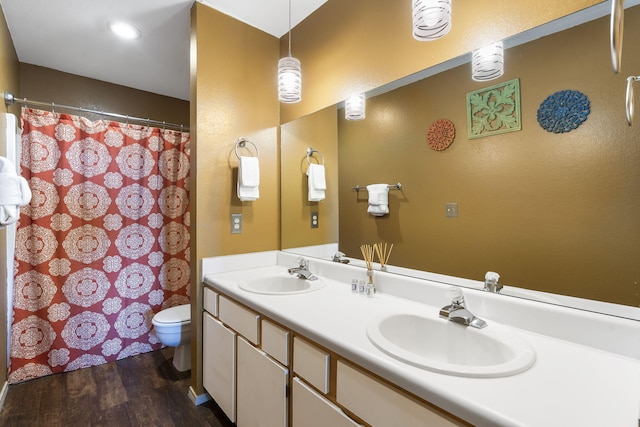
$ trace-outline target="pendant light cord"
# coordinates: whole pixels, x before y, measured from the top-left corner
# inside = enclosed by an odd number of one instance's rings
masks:
[[[293,56],[291,54],[291,0],[289,0],[288,4],[289,8],[288,21],[288,26],[289,30],[288,35],[288,47],[289,57]]]

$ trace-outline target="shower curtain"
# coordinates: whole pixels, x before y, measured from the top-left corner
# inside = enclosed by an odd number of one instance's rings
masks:
[[[151,324],[152,316],[161,309],[189,302],[189,133],[103,120],[93,121],[77,116],[22,108],[22,175],[28,179],[33,195],[31,203],[22,208],[16,237],[14,307],[11,334],[9,384],[54,373],[96,365],[161,348]]]

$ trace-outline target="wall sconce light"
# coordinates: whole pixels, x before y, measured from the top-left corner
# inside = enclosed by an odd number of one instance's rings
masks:
[[[497,78],[503,75],[504,71],[504,59],[503,46],[502,42],[498,42],[473,51],[472,56],[472,79],[475,81],[485,81]]]
[[[346,120],[353,120],[353,121],[365,119],[365,94],[360,94],[348,98],[345,102],[345,116]]]
[[[289,42],[288,56],[280,59],[278,63],[278,93],[279,101],[285,103],[298,103],[301,99],[301,66],[300,61],[291,55],[291,0],[289,0],[289,21],[288,44]]]
[[[451,0],[413,0],[412,15],[413,13],[413,36],[416,40],[423,41],[431,41],[441,38],[449,32],[451,28]]]

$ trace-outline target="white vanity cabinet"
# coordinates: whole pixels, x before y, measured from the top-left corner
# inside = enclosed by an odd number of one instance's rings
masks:
[[[275,361],[264,352],[256,348],[243,338],[238,336],[237,344],[237,427],[288,427],[288,416],[287,395],[289,370]]]
[[[288,366],[275,359],[281,359],[288,364],[289,352],[289,331],[261,318],[259,314],[232,300],[205,287],[205,312],[203,316],[203,386],[229,418],[233,422],[239,427],[288,427],[288,401],[289,371]],[[261,342],[274,357],[257,347]],[[264,324],[265,333],[261,334],[261,324]],[[211,314],[217,313],[217,319]]]
[[[468,425],[409,395],[400,391],[349,363],[339,360],[337,364],[336,397],[337,402],[355,414],[373,427],[388,427],[392,426],[413,427],[422,427],[426,426],[435,427],[468,426]]]
[[[292,427],[322,427],[326,426],[339,427],[351,427],[360,425],[350,418],[336,405],[327,398],[331,388],[331,355],[326,351],[300,336],[295,336],[293,340],[293,371],[296,376],[292,382]]]
[[[425,426],[444,427],[468,425],[399,389],[388,384],[310,340],[281,326],[226,296],[213,293],[206,300],[205,310],[217,309],[217,319],[205,311],[203,329],[203,377],[204,387],[232,421],[239,427],[346,427],[363,426],[353,419],[373,427],[401,427]]]
[[[236,422],[235,378],[236,362],[236,333],[226,327],[212,316],[205,312],[203,316],[203,386],[232,422]]]
[[[299,427],[354,427],[361,426],[345,414],[341,409],[312,388],[299,378],[295,377],[292,383],[292,426]]]

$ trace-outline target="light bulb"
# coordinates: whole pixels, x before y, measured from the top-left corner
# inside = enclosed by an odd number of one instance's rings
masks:
[[[365,117],[365,98],[364,94],[360,94],[348,98],[345,102],[345,118],[348,120],[363,120]]]
[[[413,35],[415,39],[422,41],[431,41],[442,37],[450,31],[451,27],[451,0],[413,0],[413,6],[412,10],[413,18]]]
[[[280,59],[278,63],[278,88],[279,100],[284,103],[295,103],[301,101],[301,68],[300,61],[293,57],[289,56]]]
[[[504,61],[503,46],[502,42],[498,42],[473,51],[472,56],[472,79],[475,81],[485,81],[497,78],[503,75],[504,71]]]

